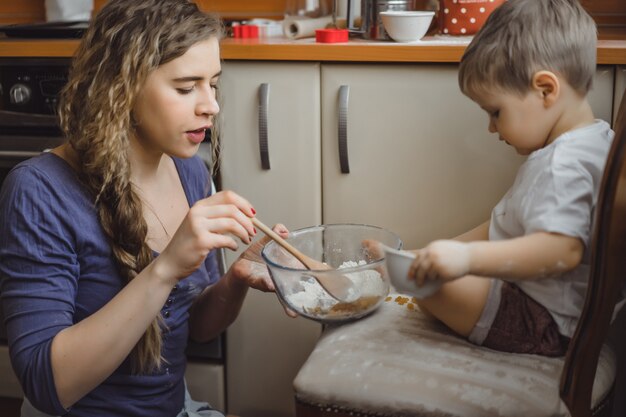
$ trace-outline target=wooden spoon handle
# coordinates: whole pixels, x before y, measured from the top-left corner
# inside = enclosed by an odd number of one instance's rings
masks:
[[[251,222],[269,237],[275,241],[282,247],[292,254],[295,257],[308,269],[316,269],[316,265],[314,264],[312,259],[305,255],[290,244],[286,241],[279,235],[266,225],[257,218],[253,217]]]
[[[357,298],[361,292],[353,290],[353,282],[343,275],[335,274],[330,275],[313,273],[311,275],[326,291],[329,295],[341,302],[350,301],[354,301],[355,293]],[[279,235],[255,217],[252,217],[252,223],[272,239],[298,259],[308,270],[327,270],[331,269],[328,265],[311,258],[301,252],[287,242]]]

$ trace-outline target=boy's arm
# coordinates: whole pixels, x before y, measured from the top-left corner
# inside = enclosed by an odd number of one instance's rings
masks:
[[[499,241],[476,241],[469,243],[447,240],[436,241],[419,251],[409,272],[410,276],[414,277],[419,285],[426,279],[452,280],[468,274],[517,280],[542,278],[573,269],[579,264],[582,258],[584,247],[580,239],[555,233],[537,232],[522,237]]]
[[[534,279],[543,278],[570,270],[578,266],[582,259],[584,248],[582,241],[578,238],[555,233],[537,232],[522,237],[500,241],[484,242],[476,242],[469,244],[470,260],[469,273],[484,276],[494,276],[511,279]]]

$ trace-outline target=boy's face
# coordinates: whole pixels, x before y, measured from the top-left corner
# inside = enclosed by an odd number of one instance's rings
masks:
[[[514,147],[520,155],[526,155],[545,146],[548,142],[551,130],[555,122],[551,118],[551,113],[547,111],[541,92],[532,90],[523,96],[498,90],[491,90],[485,89],[478,93],[471,94],[470,98],[489,114],[489,132],[499,134],[499,139]]]

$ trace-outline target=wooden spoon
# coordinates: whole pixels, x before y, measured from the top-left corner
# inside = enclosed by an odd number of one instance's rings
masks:
[[[356,292],[358,295],[358,289],[354,288],[354,284],[352,280],[343,275],[337,274],[330,275],[324,274],[317,275],[311,272],[311,275],[324,289],[331,296],[341,302],[349,302],[354,301]],[[331,270],[331,267],[323,263],[313,259],[304,254],[290,244],[257,218],[253,216],[252,220],[253,224],[269,237],[290,253],[302,263],[306,269],[316,271]]]

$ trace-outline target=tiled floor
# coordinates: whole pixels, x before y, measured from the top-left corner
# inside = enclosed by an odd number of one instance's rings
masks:
[[[21,399],[10,398],[0,397],[0,410],[2,410],[2,417],[20,417],[20,409],[22,401]]]

